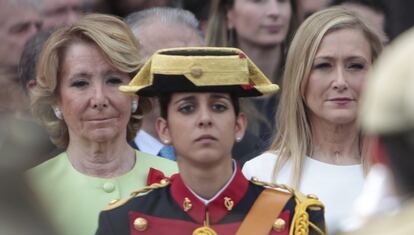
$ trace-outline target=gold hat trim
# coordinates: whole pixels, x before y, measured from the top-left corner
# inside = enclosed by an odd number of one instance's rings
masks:
[[[137,74],[127,86],[120,86],[120,90],[127,93],[134,93],[153,84],[153,74],[176,75],[183,75],[192,82],[196,86],[245,85],[250,85],[263,94],[268,94],[275,93],[279,88],[277,84],[272,84],[250,59],[240,50],[236,48],[193,47],[191,48],[178,48],[159,50],[148,60]],[[226,52],[235,53],[236,55],[181,55],[162,54],[171,51],[187,51]]]

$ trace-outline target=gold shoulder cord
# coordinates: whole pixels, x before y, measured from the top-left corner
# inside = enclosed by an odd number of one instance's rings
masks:
[[[278,190],[284,190],[290,192],[294,196],[296,203],[295,211],[294,216],[292,219],[292,224],[290,230],[289,235],[309,235],[309,227],[316,231],[319,235],[325,235],[324,231],[313,223],[309,221],[309,215],[306,209],[310,208],[315,210],[319,210],[324,208],[324,206],[315,196],[311,195],[305,196],[298,192],[297,192],[292,188],[284,184],[270,183],[259,181],[253,177],[251,182],[257,185]]]
[[[146,186],[138,190],[131,193],[130,194],[127,198],[111,201],[107,207],[102,210],[104,211],[111,210],[118,207],[123,205],[129,201],[130,200],[140,195],[151,191],[155,189],[162,188],[167,186],[171,183],[166,179],[162,179],[160,183],[154,183],[148,186]]]
[[[294,216],[292,219],[292,224],[289,235],[308,235],[309,233],[309,227],[310,227],[315,230],[318,234],[323,235],[325,235],[325,232],[321,229],[311,222],[309,220],[309,215],[307,211],[305,211],[309,208],[315,208],[320,209],[324,208],[323,204],[317,199],[308,197],[307,196],[305,200],[301,201],[295,195],[295,200],[297,204],[295,208],[295,211]]]

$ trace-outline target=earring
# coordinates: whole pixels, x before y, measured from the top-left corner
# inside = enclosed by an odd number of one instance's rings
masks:
[[[236,137],[236,142],[240,142],[242,139],[242,137]]]
[[[132,101],[131,106],[131,112],[134,113],[137,111],[138,107],[138,101],[135,97]]]
[[[170,141],[166,139],[162,141],[165,143],[163,144],[167,145],[171,142]]]
[[[52,108],[55,115],[59,120],[63,120],[63,115],[61,111],[58,107],[54,107]]]

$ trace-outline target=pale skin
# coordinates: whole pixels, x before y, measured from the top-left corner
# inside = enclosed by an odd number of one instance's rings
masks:
[[[371,48],[368,41],[360,30],[354,29],[342,29],[327,34],[322,41],[315,57],[313,66],[305,88],[305,104],[309,111],[309,119],[311,124],[313,145],[314,147],[311,157],[326,163],[341,165],[347,165],[358,164],[361,162],[360,149],[360,135],[356,120],[360,93],[365,80],[366,74],[372,64]]]
[[[17,66],[25,44],[32,36],[42,28],[42,19],[34,7],[27,4],[12,3],[16,1],[6,0],[8,1],[0,1],[0,42],[1,40],[0,49],[0,66]]]
[[[129,75],[118,70],[110,64],[95,45],[81,42],[70,45],[65,54],[63,61],[62,72],[59,82],[59,93],[57,105],[62,112],[69,131],[69,143],[67,149],[69,160],[75,169],[84,174],[104,178],[110,178],[124,174],[133,168],[135,161],[135,152],[126,141],[126,128],[130,118],[132,100],[138,97],[131,97],[122,93],[118,89],[119,85],[126,84],[130,81]]]
[[[228,24],[228,28],[233,29],[237,32],[238,47],[242,49],[258,66],[264,73],[268,77],[273,79],[277,76],[281,61],[280,60],[282,53],[282,44],[285,40],[288,32],[292,11],[289,0],[264,0],[260,1],[244,0],[235,0],[234,5],[227,13]]]
[[[83,14],[82,9],[82,4],[83,4],[81,0],[43,0],[41,4],[43,17],[44,21],[44,28],[49,29],[68,25],[72,24],[78,20]]]
[[[167,120],[161,117],[157,119],[156,123],[157,131],[161,139],[169,141],[174,146],[177,158],[177,162],[181,176],[186,185],[198,195],[206,199],[212,198],[229,180],[233,172],[231,150],[236,139],[241,138],[244,134],[247,122],[245,116],[241,113],[236,117],[233,106],[229,95],[224,93],[186,93],[174,93],[171,98],[168,108],[168,115]]]

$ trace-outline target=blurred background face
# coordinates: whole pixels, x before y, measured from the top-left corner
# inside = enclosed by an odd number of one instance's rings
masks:
[[[271,46],[279,44],[283,42],[287,35],[292,12],[290,0],[235,0],[233,8],[229,10],[227,15],[228,19],[228,28],[234,28],[237,33],[237,39],[239,43],[246,43],[264,46]]]
[[[173,24],[175,25],[169,25],[165,23],[160,22],[153,18],[154,22],[152,23],[148,23],[144,25],[136,32],[136,36],[143,47],[145,57],[149,57],[156,51],[162,48],[184,47],[195,46],[202,46],[202,39],[200,35],[191,28],[185,25]],[[156,38],[153,36],[156,35]]]
[[[388,43],[389,40],[387,36],[384,31],[385,27],[385,17],[384,13],[375,10],[367,6],[350,2],[351,3],[344,3],[340,5],[342,7],[356,13],[359,16],[364,19],[369,26],[371,26],[375,33],[379,36],[381,40],[384,44]]]
[[[329,0],[299,0],[299,3],[301,7],[303,14],[303,19],[307,18],[307,17],[316,12],[320,10],[324,9],[328,7],[331,1]]]
[[[123,93],[118,90],[119,85],[126,84],[130,81],[129,75],[118,70],[108,63],[106,59],[101,52],[95,45],[83,43],[77,43],[69,46],[64,56],[62,71],[60,77],[58,106],[62,110],[64,119],[68,127],[71,141],[81,139],[96,142],[101,142],[112,141],[117,137],[126,138],[126,128],[130,118],[131,112],[131,97]]]
[[[18,63],[25,44],[31,36],[32,36],[41,29],[42,23],[41,19],[36,10],[30,6],[11,4],[7,1],[0,1],[0,66],[17,66]]]
[[[142,10],[154,7],[159,7],[168,6],[174,1],[172,0],[112,0],[107,2],[111,3],[110,4],[110,8],[118,15],[122,17],[124,17],[133,12]]]
[[[44,22],[44,28],[47,29],[58,27],[66,25],[69,25],[73,23],[81,17],[83,11],[82,8],[82,0],[43,0],[42,10],[42,14]]]
[[[352,29],[342,29],[327,34],[323,39],[316,54],[311,72],[306,85],[305,92],[305,102],[309,112],[309,118],[311,122],[318,121],[326,122],[334,124],[347,124],[355,122],[361,89],[365,80],[366,74],[371,65],[372,58],[370,45],[368,41],[360,30]]]

